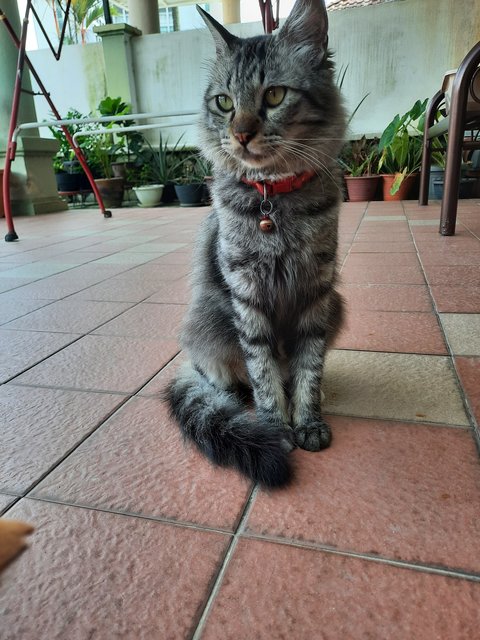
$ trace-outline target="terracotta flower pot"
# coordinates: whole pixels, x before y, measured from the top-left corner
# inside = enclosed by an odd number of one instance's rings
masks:
[[[96,179],[95,181],[104,203],[105,207],[110,208],[116,208],[121,207],[124,193],[124,178],[110,178],[108,179]]]
[[[383,199],[386,201],[396,201],[408,199],[408,196],[415,183],[418,174],[410,174],[404,179],[397,192],[393,196],[390,192],[394,182],[398,174],[383,174]]]
[[[380,176],[376,175],[374,176],[361,176],[357,177],[349,176],[345,176],[346,183],[349,201],[354,202],[369,201],[373,199],[375,195]]]

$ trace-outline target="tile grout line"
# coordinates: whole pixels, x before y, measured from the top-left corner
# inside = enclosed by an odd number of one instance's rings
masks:
[[[97,335],[92,332],[97,330],[112,320],[117,318],[127,311],[133,309],[146,301],[152,295],[149,295],[141,300],[133,303],[128,303],[133,305],[127,309],[122,311],[113,317],[100,324],[93,329],[85,333],[79,334],[75,334],[77,335],[76,339],[72,340],[72,341],[51,353],[37,362],[8,378],[0,383],[0,387],[5,384],[10,383],[23,374],[49,359],[51,357],[59,353],[68,347],[74,344],[83,338],[89,335]],[[127,395],[132,397],[138,394],[141,389],[152,380],[155,375],[156,375],[176,357],[177,353],[172,359],[168,361],[165,365],[150,378],[142,386]],[[141,265],[132,265],[128,268],[116,275],[124,274],[138,267],[151,262],[156,259],[156,257],[146,263],[142,263]],[[43,306],[47,307],[56,302],[70,298],[80,292],[74,292],[76,293],[69,294],[57,300],[51,301],[51,303]],[[117,276],[110,276],[95,284],[99,284]],[[120,250],[108,255],[115,255],[123,250]],[[174,251],[168,251],[161,256],[167,255]],[[28,315],[33,312],[29,312],[20,317],[28,316]],[[5,328],[6,324],[0,326],[0,329]],[[65,271],[70,271],[77,267],[73,267]],[[84,264],[89,264],[95,262],[95,260],[86,263]],[[58,333],[62,333],[69,334],[69,332],[55,332]],[[45,388],[59,388],[57,387],[52,387],[48,386]],[[36,331],[32,329],[31,333],[36,333]],[[86,287],[80,291],[90,288]],[[28,329],[24,331],[28,334]],[[41,279],[46,279],[48,276],[45,277]],[[24,386],[30,386],[29,384]],[[169,339],[167,338],[161,338],[164,339]],[[15,320],[19,318],[13,319]],[[77,390],[76,388],[73,390]]]
[[[81,446],[91,437],[95,434],[119,411],[129,402],[133,399],[137,397],[137,395],[147,384],[176,358],[180,352],[179,351],[166,363],[145,382],[133,392],[123,396],[119,395],[122,400],[98,422],[98,424],[78,441],[75,444],[71,449],[62,455],[60,459],[30,485],[25,493],[22,497],[30,497],[29,494],[47,477],[57,468]],[[84,390],[72,389],[76,391],[82,392]]]
[[[50,353],[33,364],[16,373],[10,377],[0,382],[0,387],[9,383],[30,370],[31,369],[47,360],[51,357],[59,353],[68,347],[74,344],[84,337],[82,334],[63,334],[66,335],[75,335],[76,338],[59,348]]]
[[[369,561],[405,569],[447,577],[468,580],[474,582],[480,582],[480,574],[466,571],[444,568],[434,565],[422,564],[359,552],[335,548],[318,543],[299,540],[282,538],[278,536],[245,531],[244,526],[252,508],[254,499],[259,490],[257,485],[250,495],[238,526],[234,533],[225,529],[174,520],[162,517],[120,511],[56,500],[38,496],[15,496],[4,493],[15,500],[2,511],[4,515],[21,500],[26,499],[44,503],[53,504],[125,517],[145,520],[184,529],[188,529],[229,536],[232,540],[226,552],[201,616],[191,640],[199,639],[213,603],[220,588],[230,560],[235,550],[240,538],[247,540],[256,540],[296,548],[327,553],[335,555]]]
[[[160,392],[154,392],[141,394],[142,389],[147,385],[179,356],[182,351],[179,351],[156,373],[140,387],[136,390],[132,391],[104,390],[85,388],[56,386],[52,385],[17,382],[13,381],[4,384],[7,388],[14,387],[18,387],[36,389],[44,389],[80,393],[87,393],[103,395],[112,395],[129,399],[158,398]],[[335,417],[344,417],[362,420],[370,420],[412,425],[417,425],[421,427],[433,427],[443,429],[454,429],[464,431],[468,431],[472,430],[471,425],[467,424],[434,422],[430,422],[425,420],[416,420],[409,418],[398,418],[390,416],[367,415],[363,415],[351,413],[341,413],[340,411],[330,410],[324,415]],[[446,358],[449,356],[442,356]]]
[[[8,329],[6,326],[8,322],[0,326],[0,330],[10,331],[19,331],[26,334],[31,333],[50,333],[56,335],[76,335],[75,339],[59,348],[38,361],[10,377],[0,383],[0,386],[11,382],[31,369],[44,362],[53,356],[59,353],[68,347],[74,344],[83,338],[90,335],[97,335],[92,333],[109,322],[119,317],[124,313],[138,306],[151,296],[150,295],[138,302],[123,304],[131,304],[132,306],[121,311],[111,318],[99,324],[99,325],[87,332],[78,334],[66,331],[58,332],[40,331],[33,329]],[[69,294],[57,300],[51,301],[51,303],[39,308],[39,310],[46,308],[57,302],[65,300],[76,294]],[[25,314],[20,317],[25,317],[38,310],[35,310]],[[172,338],[163,337],[159,340],[166,340]],[[12,322],[20,318],[14,318]]]
[[[20,254],[27,255],[29,252],[47,248],[56,247],[64,243],[75,241],[82,238],[96,238],[105,233],[108,234],[111,230],[122,229],[137,223],[137,221],[132,222],[123,220],[117,218],[110,223],[109,222],[110,228],[101,230],[97,229],[92,229],[91,231],[87,231],[88,227],[80,228],[79,227],[80,235],[77,236],[64,238],[61,240],[55,242],[51,242],[32,249],[28,249],[24,251],[20,251]],[[87,246],[95,246],[109,241],[104,238],[100,238],[98,242]],[[62,256],[66,253],[71,253],[72,249],[68,249],[64,252],[56,255]],[[48,239],[48,235],[44,236],[40,235],[37,239]],[[112,255],[124,250],[122,249],[107,255]],[[8,257],[15,254],[11,253],[1,257]],[[83,247],[79,249],[74,249],[73,251],[82,251]],[[32,260],[29,264],[38,261],[36,260]]]
[[[110,336],[107,334],[95,334],[94,332],[101,328],[101,327],[118,318],[125,313],[144,303],[152,295],[149,295],[139,301],[135,302],[123,303],[124,304],[131,304],[131,306],[121,311],[111,318],[101,323],[97,326],[89,331],[84,333],[78,334],[67,332],[56,332],[40,331],[33,329],[17,329],[15,331],[20,331],[26,334],[29,333],[52,333],[56,335],[77,335],[76,339],[63,346],[59,349],[51,353],[37,362],[18,373],[0,383],[0,387],[3,385],[11,382],[31,369],[42,363],[80,340],[88,336],[94,336],[98,335],[101,337],[130,337],[128,336]],[[174,340],[175,337],[164,336],[159,338],[155,338],[152,340]],[[51,304],[68,299],[68,298],[77,294],[70,294],[58,300],[52,301]],[[6,328],[6,325],[0,325],[0,330],[15,330]],[[135,391],[131,395],[136,394],[143,386]],[[28,313],[21,317],[27,316],[31,313],[33,313],[37,310]],[[158,372],[153,375],[156,375],[164,368],[162,367]],[[59,388],[57,387],[51,387],[47,385],[47,388]],[[151,378],[145,383],[146,384],[150,382]],[[49,304],[44,306],[46,307],[50,306]],[[187,305],[178,305],[182,307]],[[11,321],[16,321],[17,318]],[[43,306],[39,310],[44,308]],[[30,386],[29,384],[24,386]],[[21,385],[21,383],[16,383]]]
[[[176,250],[172,250],[161,254],[160,256],[153,256],[150,260],[137,264],[132,263],[125,269],[113,275],[108,276],[95,283],[89,285],[79,290],[52,301],[52,303],[67,299],[91,287],[105,282],[120,275],[127,273],[139,267],[153,263],[155,265],[154,260],[174,252]],[[54,274],[43,276],[36,280],[16,286],[1,293],[9,293],[17,290],[34,283],[40,282],[54,276],[69,272],[86,265],[91,265],[104,258],[95,258],[79,265],[75,265],[69,268]],[[106,258],[122,253],[126,249],[120,249],[104,256]],[[20,266],[30,265],[35,264],[35,260],[29,263],[26,263]],[[23,317],[32,312],[29,312],[18,317]],[[100,244],[104,241],[102,241],[95,244]],[[124,266],[129,265],[126,262]],[[72,253],[68,251],[64,253]],[[11,321],[18,319],[17,317]],[[36,299],[34,298],[26,298],[29,299]]]
[[[425,420],[415,420],[407,418],[386,417],[382,416],[362,415],[347,413],[342,413],[330,410],[325,412],[325,416],[330,417],[343,417],[364,420],[393,423],[394,424],[417,426],[420,428],[427,427],[432,427],[440,429],[453,429],[461,431],[469,431],[473,428],[468,424],[449,423],[433,422],[429,422]]]
[[[455,355],[452,349],[440,317],[436,301],[433,295],[432,290],[421,256],[421,252],[409,224],[409,228],[415,250],[422,272],[430,299],[432,304],[433,314],[436,320],[445,343],[447,351],[447,356],[450,362],[454,376],[456,386],[461,398],[462,404],[467,418],[469,422],[470,429],[473,431],[473,435],[479,457],[480,455],[480,431],[477,425],[475,417],[469,402],[456,366]]]
[[[262,541],[302,549],[323,552],[344,557],[349,557],[410,570],[414,570],[423,573],[429,573],[446,577],[461,579],[473,582],[480,582],[480,574],[466,571],[450,569],[432,565],[416,563],[402,560],[397,560],[383,556],[375,556],[365,553],[338,549],[317,543],[292,539],[288,539],[251,532],[247,532],[242,535],[243,539],[248,539]]]
[[[0,509],[0,517],[2,517],[13,507],[22,499],[22,496],[14,496],[10,494],[6,493],[3,493],[3,495],[7,495],[9,497],[14,498],[12,502],[2,509]]]
[[[29,494],[67,459],[86,441],[102,427],[116,413],[131,399],[131,396],[124,396],[120,402],[100,420],[98,424],[89,431],[66,452],[47,470],[42,474],[32,483],[29,486],[22,497],[31,497]]]
[[[225,574],[236,549],[239,539],[244,529],[244,525],[250,514],[259,489],[257,484],[252,490],[246,504],[236,530],[234,531],[232,539],[228,547],[221,565],[212,585],[211,590],[190,640],[200,640],[206,623],[211,611],[214,602],[222,585]]]
[[[230,537],[233,535],[232,530],[224,529],[192,522],[177,520],[162,516],[157,516],[118,510],[78,503],[66,501],[35,495],[13,496],[9,494],[2,494],[16,498],[15,504],[20,500],[24,499],[44,503],[57,505],[118,516],[128,518],[138,519],[167,525],[182,529],[186,529],[222,535]],[[6,509],[7,511],[15,505],[11,504]]]
[[[362,223],[366,215],[368,210],[369,202],[367,202],[359,219],[357,225],[353,234],[353,238],[349,244],[348,250],[341,264],[338,265],[338,272],[341,285],[341,272],[346,262],[352,251],[352,247],[355,242],[356,236],[357,238]],[[341,206],[340,208],[340,216],[341,214]]]

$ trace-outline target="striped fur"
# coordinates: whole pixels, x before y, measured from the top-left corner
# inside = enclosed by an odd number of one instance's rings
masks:
[[[205,19],[215,38],[217,56],[205,96],[201,129],[202,151],[214,164],[213,210],[201,227],[194,256],[193,297],[183,331],[182,344],[190,361],[167,388],[167,401],[185,436],[216,464],[233,467],[266,487],[285,485],[291,478],[289,451],[296,445],[315,452],[330,445],[330,429],[322,418],[320,392],[326,347],[341,326],[342,302],[335,289],[338,210],[340,197],[336,159],[344,133],[344,113],[333,79],[333,67],[326,47],[327,21],[323,0],[299,0],[278,35],[241,39],[231,36],[205,13]],[[272,180],[314,169],[315,177],[298,191],[272,197],[274,232],[266,235],[259,230],[261,195],[239,180],[243,176],[257,180]],[[263,97],[268,86],[287,87],[284,102],[273,108],[267,106]],[[233,99],[234,109],[228,113],[222,112],[214,99],[223,94]],[[254,135],[248,145],[241,144],[234,134],[246,125]],[[250,388],[254,407],[246,406],[241,391]]]

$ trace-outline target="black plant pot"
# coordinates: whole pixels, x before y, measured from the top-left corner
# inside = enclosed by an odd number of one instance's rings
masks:
[[[204,193],[204,184],[202,183],[195,184],[175,185],[175,191],[180,202],[180,206],[184,207],[199,206],[202,204],[202,200]]]
[[[73,174],[61,172],[55,174],[57,184],[57,188],[59,192],[73,192],[79,190],[79,173],[73,173]]]
[[[78,173],[81,165],[80,165],[79,161],[75,159],[76,160],[66,161],[62,163],[63,169],[66,172],[71,174],[74,173]]]
[[[475,178],[461,178],[459,185],[459,192],[458,197],[461,199],[467,199],[472,197],[472,192],[475,181]],[[433,182],[434,190],[434,197],[439,200],[443,199],[444,184],[444,180],[436,180]]]
[[[176,196],[175,187],[173,183],[168,183],[164,185],[164,188],[161,201],[164,204],[169,204],[173,202],[176,198]]]
[[[78,187],[80,191],[92,191],[92,187],[88,178],[86,174],[82,171],[78,176]]]

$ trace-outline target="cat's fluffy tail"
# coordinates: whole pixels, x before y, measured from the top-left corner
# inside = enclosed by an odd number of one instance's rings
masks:
[[[288,483],[292,475],[284,434],[274,425],[257,422],[245,409],[235,395],[212,385],[201,373],[188,366],[181,370],[177,377],[166,387],[165,398],[170,406],[171,415],[178,421],[184,437],[191,439],[202,453],[217,465],[234,468],[253,480],[267,487],[279,487]]]

